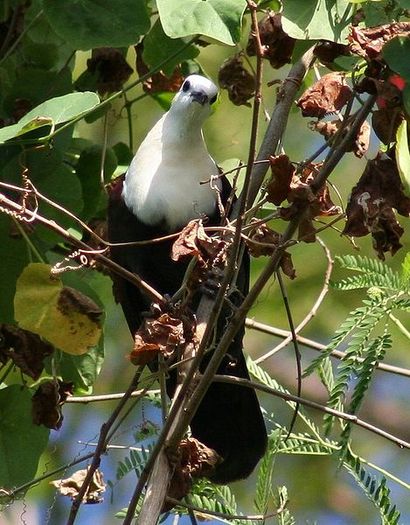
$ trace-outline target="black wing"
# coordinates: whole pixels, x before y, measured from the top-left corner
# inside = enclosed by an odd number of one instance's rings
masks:
[[[212,383],[191,422],[192,435],[203,443],[217,451],[224,460],[214,471],[211,477],[214,482],[225,483],[247,477],[253,470],[266,449],[266,430],[257,397],[254,390],[234,385],[219,383]],[[173,295],[181,286],[188,263],[171,261],[170,254],[173,240],[142,246],[111,248],[112,259],[123,267],[137,274],[162,294]],[[109,241],[113,243],[146,240],[166,235],[170,233],[163,227],[148,227],[129,211],[121,197],[122,179],[116,181],[111,189],[108,210],[108,231]],[[150,302],[137,287],[117,276],[113,276],[115,297],[121,304],[131,332],[135,333],[142,321],[142,312],[149,310]],[[244,328],[243,326],[232,342],[225,357],[218,370],[218,374],[232,375],[243,378],[249,378],[242,347]],[[230,303],[237,306],[248,292],[249,280],[249,256],[245,253],[238,276],[237,287],[238,291],[230,297]],[[216,342],[221,337],[232,314],[231,306],[226,303],[217,324]],[[225,203],[231,190],[229,183],[225,178],[223,184],[222,200]],[[171,378],[167,391],[171,396],[175,387],[175,378]],[[209,219],[211,224],[219,224],[219,215]],[[207,365],[205,360],[202,364],[202,370]]]

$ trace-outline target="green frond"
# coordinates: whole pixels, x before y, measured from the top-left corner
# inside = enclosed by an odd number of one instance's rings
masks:
[[[373,328],[377,323],[386,313],[385,309],[375,300],[364,300],[364,306],[359,307],[352,311],[341,325],[336,331],[330,343],[322,353],[318,357],[314,359],[304,372],[302,377],[306,377],[312,373],[321,366],[323,361],[328,358],[333,350],[334,350],[342,343],[354,332],[352,339],[349,343],[350,348],[357,346],[358,342],[362,338],[366,337],[366,334],[370,333]]]
[[[349,406],[347,410],[348,414],[356,414],[364,398],[364,396],[369,387],[372,376],[378,363],[383,360],[387,349],[391,348],[392,344],[391,334],[386,333],[385,334],[376,338],[371,342],[366,350],[366,356],[360,367],[360,370],[358,374],[358,380],[354,388]],[[352,426],[350,422],[346,422],[344,426],[341,436],[340,446],[343,454],[343,452],[349,444],[350,435]]]
[[[278,525],[295,525],[296,522],[287,507],[288,499],[289,501],[287,488],[285,486],[281,486],[276,488],[276,493],[274,493],[274,498],[275,504],[277,509],[283,509],[282,512],[278,513],[277,517],[277,521]]]
[[[362,465],[360,459],[347,450],[343,460],[343,465],[354,478],[359,486],[376,507],[380,513],[381,521],[382,525],[398,525],[400,514],[396,507],[390,500],[390,491],[386,486],[386,479],[382,476],[381,481],[367,471]]]
[[[328,445],[324,439],[320,441],[316,439],[309,434],[303,433],[299,433],[297,434],[292,434],[286,440],[282,439],[277,448],[277,452],[285,454],[314,455],[329,455],[333,453],[337,446],[337,442],[328,441]]]
[[[272,478],[274,465],[278,448],[282,439],[282,430],[275,430],[268,437],[268,444],[267,449],[258,469],[258,474],[254,504],[256,511],[263,515],[267,513],[269,502],[273,500],[272,485]]]
[[[247,365],[250,375],[257,379],[260,383],[264,384],[269,387],[273,388],[287,394],[291,393],[287,390],[275,380],[266,372],[260,367],[248,356],[247,359]],[[320,431],[316,424],[306,415],[303,409],[299,407],[298,415],[308,427],[316,436],[320,436]],[[286,401],[287,404],[294,409],[296,405],[294,401]]]
[[[149,457],[153,447],[151,446],[146,447],[142,446],[140,450],[136,450],[134,449],[130,450],[129,454],[124,460],[119,462],[117,466],[116,479],[120,480],[131,472],[135,473],[139,477]]]
[[[364,256],[359,256],[348,255],[344,256],[338,256],[334,259],[338,261],[341,267],[346,269],[356,271],[362,275],[347,278],[332,284],[335,288],[348,290],[350,289],[369,288],[374,286],[391,290],[402,291],[403,282],[402,277],[381,260]]]
[[[338,370],[330,396],[328,406],[335,409],[341,409],[343,405],[352,376],[358,377],[360,388],[367,388],[368,384],[365,380],[366,370],[363,362],[358,361],[358,357],[370,358],[366,363],[370,363],[377,353],[378,345],[373,346],[373,342],[369,344],[370,336],[374,328],[383,318],[388,316],[390,311],[376,305],[372,312],[358,324],[349,341],[345,356],[339,365]],[[327,414],[324,418],[325,426],[325,431],[329,433],[335,417]],[[363,382],[361,384],[361,378],[363,378]],[[375,341],[379,341],[378,337]]]
[[[238,510],[236,500],[234,495],[228,486],[224,485],[215,485],[203,478],[195,482],[190,494],[182,501],[188,504],[211,512],[217,512],[229,515],[238,515],[242,514]],[[251,525],[254,521],[243,519],[230,519],[225,522],[234,525]],[[179,515],[187,515],[187,509],[182,506],[178,506],[176,510]]]
[[[332,364],[331,359],[328,357],[322,360],[318,368],[319,376],[323,384],[329,393],[333,390],[334,386],[334,376]]]

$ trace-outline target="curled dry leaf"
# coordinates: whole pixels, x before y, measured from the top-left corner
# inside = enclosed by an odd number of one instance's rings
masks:
[[[84,469],[75,472],[70,478],[63,479],[50,482],[58,491],[61,495],[70,497],[73,501],[77,497],[89,469]],[[94,473],[91,481],[83,498],[83,503],[90,504],[100,503],[104,500],[100,495],[106,491],[106,485],[104,481],[102,473],[98,468]]]
[[[383,46],[391,39],[398,36],[410,36],[410,22],[394,22],[394,23],[373,27],[365,28],[355,27],[351,27],[351,32],[348,38],[350,51],[354,54],[361,56],[367,60],[380,59]]]
[[[326,40],[322,40],[317,43],[315,47],[314,52],[315,56],[324,64],[331,64],[334,60],[340,56],[344,56],[349,55],[349,46]]]
[[[246,241],[250,254],[254,257],[267,256],[271,256],[281,244],[282,240],[282,235],[279,233],[273,230],[264,224],[257,225],[249,237]],[[280,266],[284,274],[288,276],[290,279],[294,279],[296,275],[291,256],[287,251],[284,251],[280,262]]]
[[[372,116],[372,125],[373,129],[380,141],[387,145],[395,140],[397,131],[404,118],[403,112],[398,108],[392,109],[386,108],[373,111]]]
[[[56,430],[62,427],[63,417],[61,408],[69,395],[72,395],[74,386],[72,382],[59,381],[48,381],[41,383],[32,398],[32,415],[33,423],[37,425],[43,425],[48,428]]]
[[[258,25],[259,34],[263,52],[262,57],[268,60],[274,69],[280,69],[284,64],[290,63],[296,40],[288,36],[282,28],[281,14],[270,11],[264,18],[262,18]],[[250,35],[246,51],[249,56],[254,56],[257,52],[254,37]]]
[[[174,92],[178,91],[184,79],[179,66],[177,66],[170,77],[166,75],[161,71],[155,73],[149,78],[143,81],[143,88],[144,92],[149,93]],[[142,76],[148,73],[150,68],[146,64],[143,59],[143,48],[144,50],[143,42],[141,42],[134,47],[136,54],[136,69],[139,76]]]
[[[268,201],[278,206],[287,198],[290,188],[290,184],[295,173],[295,169],[287,155],[282,154],[274,157],[269,157],[272,176],[267,185],[266,188],[267,197]]]
[[[312,86],[306,90],[297,102],[297,106],[301,108],[303,117],[316,117],[320,119],[326,115],[340,110],[348,101],[352,97],[352,92],[346,81],[344,73],[334,72],[325,75]]]
[[[174,261],[178,261],[184,258],[193,256],[197,258],[200,265],[203,266],[218,267],[224,265],[226,258],[226,253],[227,243],[215,237],[207,236],[201,220],[195,220],[188,223],[174,243],[172,247],[171,257]]]
[[[314,194],[311,185],[323,163],[306,165],[300,176],[294,175],[290,185],[290,190],[287,199],[291,206],[287,208],[280,208],[280,217],[286,220],[290,220],[299,213],[299,210],[305,208],[307,203],[307,208],[299,224],[298,236],[299,240],[306,242],[315,242],[316,238],[316,231],[313,225],[313,218],[320,216],[331,216],[341,214],[341,209],[332,202],[328,186],[329,185],[325,184]]]
[[[173,317],[168,313],[160,313],[156,319],[150,318],[146,319],[141,329],[136,332],[134,340],[134,347],[130,355],[131,362],[135,365],[143,365],[148,363],[155,359],[160,352],[166,358],[171,357],[179,348],[182,352],[185,345],[189,342],[193,341],[195,329],[195,324],[193,318],[186,313],[180,315],[180,317]]]
[[[50,344],[44,341],[36,334],[13,325],[5,324],[0,324],[0,363],[5,364],[10,359],[22,372],[35,380],[39,379],[44,367],[44,359],[49,356],[54,352],[54,347]]]
[[[393,255],[402,247],[400,240],[404,230],[398,222],[395,215],[394,210],[407,218],[410,214],[410,199],[403,193],[403,189],[396,164],[391,158],[379,153],[376,158],[368,162],[364,171],[357,184],[353,189],[346,209],[347,221],[343,233],[353,237],[360,237],[371,233],[373,240],[373,245],[380,259],[384,259],[384,253],[389,252]]]
[[[250,106],[249,100],[254,96],[255,90],[255,77],[244,67],[241,54],[237,54],[225,60],[221,66],[218,76],[220,87],[227,90],[229,98],[233,104]]]
[[[133,72],[122,53],[118,49],[107,47],[93,49],[91,59],[87,59],[87,67],[89,72],[97,76],[97,90],[102,95],[115,92],[121,90],[123,85],[129,78]]]
[[[215,450],[210,448],[203,444],[195,438],[188,438],[181,441],[178,450],[178,461],[168,489],[168,497],[179,500],[188,494],[191,488],[193,478],[206,477],[212,474],[213,469],[223,460]],[[168,511],[172,509],[173,505],[165,503],[162,512]]]
[[[367,121],[364,121],[359,130],[355,138],[347,148],[346,151],[353,151],[356,157],[361,158],[367,151],[369,147],[371,129]],[[314,121],[310,123],[310,129],[317,131],[328,140],[338,132],[344,123],[338,119],[330,121]],[[345,126],[346,132],[349,128],[349,120]]]

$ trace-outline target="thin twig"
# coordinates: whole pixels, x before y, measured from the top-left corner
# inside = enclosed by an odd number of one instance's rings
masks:
[[[223,383],[236,384],[246,387],[255,389],[270,394],[288,401],[310,407],[325,413],[347,421],[378,435],[396,444],[401,448],[410,449],[410,443],[379,428],[357,417],[356,415],[343,412],[339,410],[333,409],[316,402],[296,396],[250,380],[239,378],[234,376],[214,375],[214,381]]]
[[[144,281],[137,275],[125,270],[124,268],[102,254],[97,252],[90,246],[84,242],[78,239],[52,220],[47,219],[38,213],[35,213],[10,199],[0,192],[0,211],[8,213],[12,216],[21,215],[36,223],[40,223],[58,234],[68,242],[74,246],[94,254],[94,258],[104,266],[133,284],[142,290],[153,301],[162,303],[165,301],[164,297]]]
[[[283,338],[291,338],[291,334],[289,331],[278,328],[247,318],[246,321],[246,327],[252,329],[275,336]],[[398,375],[410,378],[410,369],[387,364],[379,362],[375,367],[379,370]],[[297,334],[297,338],[298,342],[309,348],[319,351],[326,351],[327,346],[311,339],[301,336]],[[340,359],[344,359],[346,357],[346,353],[338,350],[333,350],[330,354],[330,356]],[[362,363],[365,358],[357,357],[356,359],[358,363]],[[255,359],[255,363],[259,362]]]
[[[325,253],[327,260],[327,266],[323,285],[321,291],[314,304],[308,313],[295,329],[295,333],[297,334],[313,319],[326,296],[328,292],[330,279],[333,268],[333,261],[329,250],[323,241],[319,238],[317,238]],[[267,360],[289,344],[292,340],[292,333],[290,335],[268,352],[261,356],[255,362],[259,364]]]
[[[78,511],[96,470],[100,466],[101,456],[105,451],[105,448],[108,442],[108,435],[116,420],[138,384],[143,368],[144,367],[139,367],[132,380],[126,392],[106,422],[101,427],[98,444],[94,452],[92,461],[89,467],[85,478],[79,490],[77,495],[72,504],[69,516],[67,521],[67,525],[73,525],[75,521]]]

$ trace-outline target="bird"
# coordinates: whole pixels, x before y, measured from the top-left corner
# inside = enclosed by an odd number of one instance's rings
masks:
[[[189,221],[206,218],[206,226],[219,225],[221,220],[221,204],[225,205],[231,194],[231,186],[226,178],[219,176],[218,166],[209,153],[203,136],[202,125],[211,113],[218,96],[218,89],[212,81],[201,75],[195,74],[187,77],[176,94],[169,109],[148,133],[140,145],[128,168],[124,178],[114,185],[110,193],[108,207],[108,238],[111,244],[111,256],[114,261],[139,276],[163,295],[172,296],[182,285],[189,261],[181,260],[176,262],[171,259],[172,240],[149,244],[129,246],[115,246],[115,244],[154,239],[180,231]],[[233,384],[212,382],[190,423],[192,436],[218,453],[222,460],[207,477],[213,482],[223,484],[248,477],[264,454],[267,446],[267,430],[255,390]],[[141,290],[116,274],[113,278],[115,296],[121,305],[131,333],[135,334],[143,320],[144,312],[150,311],[150,301]],[[249,290],[249,257],[246,249],[238,273],[235,291],[225,303],[217,323],[214,341],[221,337],[234,307],[239,305]],[[244,326],[236,333],[219,368],[217,373],[249,379],[243,348]],[[173,396],[176,382],[174,373],[167,382],[168,395]],[[209,354],[201,364],[202,370],[206,365]]]

